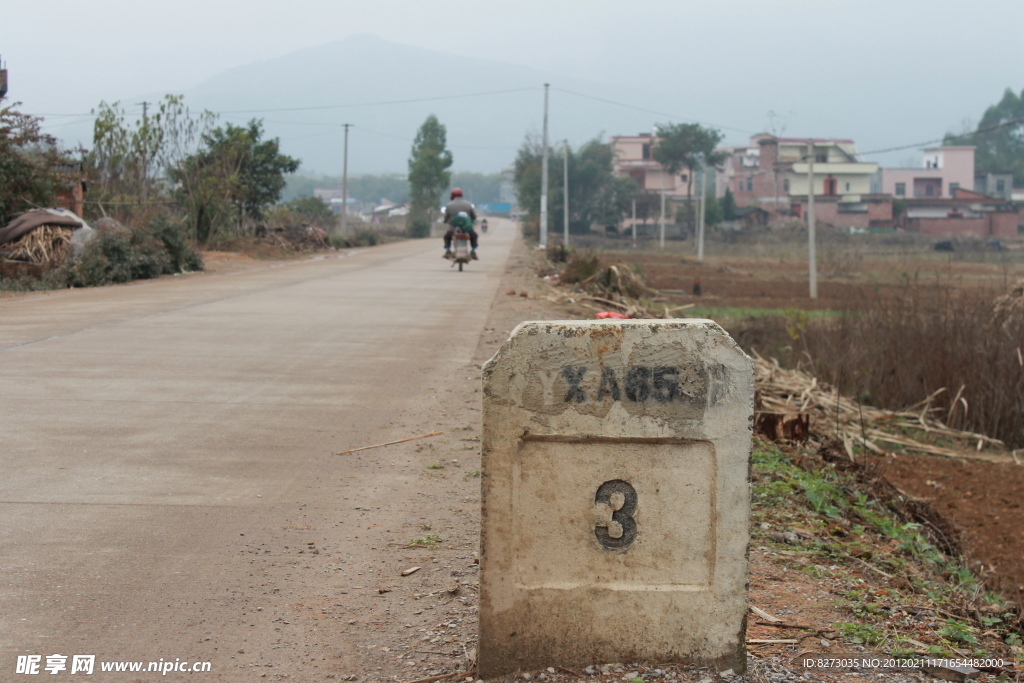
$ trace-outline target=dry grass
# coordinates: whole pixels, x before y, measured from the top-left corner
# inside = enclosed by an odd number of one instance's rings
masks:
[[[1021,307],[993,305],[999,293],[990,291],[967,291],[945,284],[926,285],[908,284],[900,296],[879,300],[867,310],[855,310],[854,303],[841,315],[825,319],[808,319],[796,312],[787,318],[762,318],[745,321],[737,335],[743,345],[780,358],[785,367],[809,367],[811,373],[865,404],[898,411],[928,399],[928,414],[950,428],[980,433],[1004,441],[1009,448],[1024,447],[1024,315],[1014,315]]]

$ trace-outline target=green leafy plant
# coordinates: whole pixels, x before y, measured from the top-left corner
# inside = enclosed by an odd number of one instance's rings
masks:
[[[939,635],[951,641],[962,643],[976,643],[977,639],[972,632],[974,630],[968,623],[952,619],[947,619],[946,625],[938,630]]]
[[[413,547],[433,547],[441,543],[443,540],[438,534],[427,534],[426,536],[411,539],[409,545]]]
[[[851,623],[837,623],[836,625],[843,637],[852,643],[861,644],[870,644],[872,645],[880,643],[884,638],[881,632],[873,626],[863,624]]]

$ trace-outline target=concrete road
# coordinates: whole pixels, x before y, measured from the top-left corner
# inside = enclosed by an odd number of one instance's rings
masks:
[[[346,498],[383,510],[375,521],[390,525],[386,510],[399,484],[381,449],[341,472],[334,452],[431,431],[434,412],[450,410],[443,394],[455,375],[463,383],[512,243],[513,224],[492,219],[492,231],[482,238],[481,259],[459,274],[440,258],[440,240],[404,242],[327,257],[227,274],[196,274],[104,288],[34,294],[0,301],[0,680],[14,680],[18,655],[41,655],[41,674],[50,654],[68,655],[63,675],[70,676],[73,654],[96,655],[96,680],[138,680],[125,673],[100,676],[100,662],[122,660],[211,661],[212,673],[181,680],[249,680],[256,676],[240,664],[246,648],[292,648],[292,680],[312,680],[297,660],[317,660],[309,648],[333,646],[281,636],[286,618],[256,619],[282,607],[273,601],[319,579],[293,561],[267,564],[256,578],[253,554],[272,551],[248,540],[274,529],[311,529],[318,523],[343,530],[353,514]],[[331,537],[335,557],[358,557],[370,540],[340,531]],[[240,599],[259,592],[260,601]]]

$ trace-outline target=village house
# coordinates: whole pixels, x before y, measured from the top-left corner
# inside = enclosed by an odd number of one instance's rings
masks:
[[[981,237],[1009,237],[1024,233],[1024,226],[1019,225],[1018,208],[1005,198],[994,197],[961,188],[955,188],[953,197],[913,198],[905,200],[905,214],[896,218],[907,231],[937,236],[970,235]]]
[[[872,194],[871,177],[878,169],[878,164],[858,161],[854,141],[845,139],[778,138],[767,133],[752,136],[750,145],[724,148],[728,156],[716,178],[715,195],[722,198],[728,189],[739,207],[755,206],[771,212],[803,216],[806,211],[808,188],[808,154],[814,151],[814,190],[817,218],[822,222],[844,227],[864,228],[890,225],[892,219],[890,198]]]
[[[974,157],[975,146],[942,146],[923,149],[922,167],[882,168],[873,180],[873,190],[879,193],[891,195],[895,198],[952,198],[958,188],[971,189],[975,187]]]
[[[1013,175],[1011,171],[976,171],[974,173],[974,192],[1007,200],[1018,200],[1014,196]]]
[[[637,180],[644,192],[665,193],[669,198],[677,201],[685,199],[687,195],[688,171],[684,169],[681,174],[674,175],[667,173],[653,157],[652,152],[656,139],[653,134],[647,133],[634,136],[617,136],[610,138],[614,155],[614,170],[617,175],[632,177]],[[695,193],[697,188],[693,186],[690,193]]]

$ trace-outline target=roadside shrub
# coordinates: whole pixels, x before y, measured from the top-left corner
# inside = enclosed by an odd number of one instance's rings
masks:
[[[346,248],[374,246],[384,242],[381,235],[377,231],[367,229],[358,231],[351,235],[345,236],[333,234],[328,237],[328,244],[334,248]]]
[[[522,235],[525,241],[534,243],[539,242],[540,235],[539,216],[527,216],[522,219],[521,230],[522,228]]]
[[[140,279],[151,279],[162,275],[202,269],[203,265],[200,255],[187,239],[183,227],[166,216],[159,216],[145,227],[134,230],[100,231],[75,259],[70,259],[59,267],[45,272],[40,279],[23,278],[2,283],[3,290],[26,291],[110,285]]]
[[[168,216],[162,215],[150,222],[147,227],[155,237],[161,240],[171,260],[173,272],[186,272],[202,270],[204,265],[200,254],[187,237],[185,226],[175,221]]]
[[[135,258],[129,234],[117,232],[101,232],[85,247],[78,257],[62,266],[68,286],[80,287],[95,286],[126,282],[132,280],[132,265]]]
[[[369,230],[363,230],[357,232],[350,238],[351,246],[376,246],[379,242],[379,238],[376,232]]]
[[[410,220],[407,230],[409,238],[422,238],[429,237],[431,230],[430,221],[424,217],[415,217]]]
[[[586,280],[596,274],[602,265],[599,257],[591,252],[582,254],[576,253],[570,254],[565,268],[560,277],[560,281],[567,284],[571,284]]]

